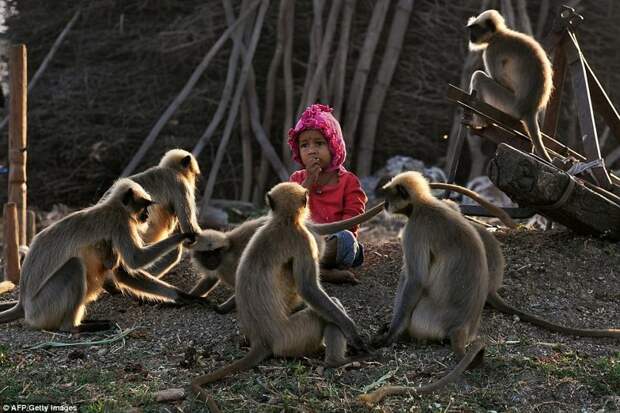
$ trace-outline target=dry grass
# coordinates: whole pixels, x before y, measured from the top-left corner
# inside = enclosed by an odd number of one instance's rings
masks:
[[[242,356],[248,349],[241,347],[235,315],[220,316],[199,307],[176,308],[160,305],[141,304],[122,296],[105,296],[91,306],[89,315],[94,318],[113,318],[123,329],[138,327],[124,339],[109,345],[29,351],[29,346],[49,340],[75,342],[94,338],[61,336],[28,330],[20,322],[0,326],[0,401],[61,401],[80,404],[85,412],[124,411],[136,406],[140,411],[207,411],[190,397],[172,404],[157,404],[152,396],[155,391],[176,387],[187,387],[191,378]],[[537,328],[491,310],[485,310],[481,332],[489,341],[483,368],[466,373],[462,380],[437,394],[388,399],[374,409],[386,412],[417,411],[439,412],[462,411],[613,411],[620,408],[620,355],[617,342],[610,340],[566,337]],[[514,232],[500,235],[508,263],[503,295],[511,302],[556,321],[578,326],[603,327],[618,323],[620,294],[620,245],[578,236],[562,231],[553,231],[548,233]],[[378,352],[376,360],[353,369],[324,370],[320,356],[295,360],[269,360],[257,368],[215,384],[210,388],[223,411],[239,412],[252,411],[367,411],[356,399],[360,393],[382,382],[415,385],[436,380],[457,361],[447,345],[421,344],[403,342]],[[327,286],[329,293],[339,297],[365,334],[370,335],[389,318],[400,265],[401,253],[394,232],[373,230],[364,234],[368,258],[359,272],[362,282],[359,286]],[[194,282],[195,274],[185,261],[169,278],[171,282],[187,288]],[[228,291],[222,288],[216,293],[219,300],[226,298]],[[2,299],[17,296],[13,292]]]

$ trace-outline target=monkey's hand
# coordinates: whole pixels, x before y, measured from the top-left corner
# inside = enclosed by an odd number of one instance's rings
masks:
[[[196,243],[197,239],[197,233],[193,232],[187,232],[182,234],[184,239],[183,244],[184,247],[190,247],[194,245]]]
[[[211,301],[210,299],[204,297],[191,295],[182,291],[177,291],[178,296],[175,300],[175,304],[181,305],[185,305],[198,304],[214,309],[215,305]]]
[[[372,338],[371,342],[371,346],[376,349],[390,345],[396,341],[396,339],[393,334],[389,330],[389,325],[384,325],[378,330],[376,335]]]
[[[360,335],[356,333],[355,335],[349,338],[348,336],[347,341],[350,347],[351,347],[359,353],[370,353],[370,349]]]

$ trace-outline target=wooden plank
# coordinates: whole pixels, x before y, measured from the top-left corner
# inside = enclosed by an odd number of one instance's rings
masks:
[[[496,119],[500,118],[504,119],[511,116],[477,99],[472,99],[468,93],[461,89],[453,85],[449,85],[448,94],[448,98],[466,109],[475,113],[489,120],[493,125],[480,130],[471,129],[471,132],[479,136],[487,138],[497,143],[505,143],[513,146],[525,151],[529,151],[531,144],[529,137],[519,122],[520,129],[512,129]],[[546,148],[553,152],[554,156],[560,156],[562,159],[567,156],[573,157],[579,161],[585,161],[586,157],[545,134],[542,134],[543,142]],[[620,178],[612,173],[609,176],[615,186],[611,191],[615,193],[620,190]]]
[[[495,185],[521,206],[534,209],[539,213],[552,220],[560,223],[579,233],[601,236],[614,240],[620,240],[620,205],[600,194],[593,191],[582,184],[580,180],[575,180],[573,185],[569,186],[572,179],[569,175],[539,160],[530,154],[516,149],[508,145],[500,144],[495,157],[491,162],[489,170],[489,177]],[[565,201],[553,208],[549,208],[561,200]]]
[[[449,84],[447,97],[451,100],[462,103],[467,106],[477,109],[496,122],[502,123],[506,127],[514,129],[523,133],[525,133],[525,131],[521,121],[503,112],[483,101],[474,97],[463,90],[453,85]]]
[[[586,70],[588,83],[591,88],[591,97],[594,104],[594,110],[602,116],[612,133],[620,143],[620,115],[616,109],[608,96],[585,58],[583,60]]]
[[[555,138],[560,115],[562,96],[566,74],[566,54],[564,49],[566,42],[564,38],[558,45],[555,50],[553,60],[553,91],[545,111],[545,115],[541,131],[548,136]]]
[[[465,215],[471,216],[488,217],[497,217],[492,213],[488,209],[478,205],[460,204],[459,207],[461,212]],[[506,207],[502,208],[511,218],[520,219],[525,219],[529,218],[534,215],[536,211],[530,208]]]
[[[466,131],[462,124],[460,124],[456,134],[453,138],[454,140],[449,143],[447,158],[447,171],[446,169],[447,181],[449,183],[455,183],[456,174],[460,160],[462,152],[462,148],[466,137]]]
[[[569,65],[574,93],[577,105],[579,121],[585,155],[588,160],[593,160],[602,159],[599,146],[597,133],[590,95],[588,82],[585,67],[582,59],[582,55],[577,42],[573,33],[569,31],[569,40],[567,43],[567,60]],[[604,165],[592,168],[592,172],[595,176],[600,186],[606,189],[611,188],[611,181]]]

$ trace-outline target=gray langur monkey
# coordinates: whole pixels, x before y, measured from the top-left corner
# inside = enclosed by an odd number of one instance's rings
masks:
[[[192,389],[202,399],[209,399],[201,386],[218,380],[231,374],[251,368],[270,356],[285,357],[300,357],[319,351],[325,343],[325,363],[331,367],[349,361],[345,355],[347,344],[359,351],[367,351],[366,345],[357,330],[356,324],[347,314],[339,300],[327,295],[319,281],[318,249],[314,237],[306,227],[305,218],[308,213],[308,191],[299,184],[287,182],[278,184],[267,193],[267,203],[271,209],[267,222],[256,232],[243,252],[236,276],[235,293],[241,332],[250,339],[251,347],[249,353],[243,358],[207,375],[195,378],[192,382]],[[308,304],[305,308],[298,310],[301,303]]]
[[[209,229],[201,231],[196,238],[196,243],[192,248],[192,260],[195,266],[204,276],[189,293],[189,294],[206,297],[220,282],[234,289],[236,271],[243,251],[253,235],[268,221],[268,217],[261,217],[256,219],[249,220],[228,232],[223,232]],[[331,223],[321,224],[306,222],[306,226],[315,239],[319,252],[321,258],[325,249],[325,242],[323,236],[337,232],[365,222],[381,212],[384,208],[382,203],[365,212],[349,219]],[[331,270],[320,268],[321,281],[340,283],[352,281],[347,277],[339,276],[338,270]],[[216,312],[225,313],[232,311],[235,305],[233,294],[222,304],[216,307]],[[271,241],[264,247],[270,249]]]
[[[470,92],[474,90],[483,101],[523,121],[533,145],[532,149],[540,156],[551,162],[551,158],[544,146],[537,118],[539,113],[548,103],[552,90],[552,66],[544,50],[536,40],[525,34],[509,29],[500,13],[495,10],[488,10],[475,17],[471,17],[468,22],[470,51],[483,50],[484,71],[479,70],[473,73],[470,85]],[[484,121],[475,115],[473,127],[484,127]]]
[[[478,233],[461,214],[433,196],[427,180],[418,172],[406,172],[395,176],[384,188],[386,208],[389,212],[409,216],[408,221],[401,233],[403,256],[403,268],[396,295],[392,319],[387,333],[375,337],[372,344],[378,347],[394,343],[405,331],[413,338],[424,340],[441,340],[449,337],[453,351],[461,358],[457,366],[446,376],[434,383],[420,387],[385,386],[371,393],[360,396],[362,401],[371,405],[389,395],[432,392],[457,378],[467,369],[482,362],[485,348],[482,340],[476,339],[488,286],[487,260],[483,244]],[[466,345],[473,341],[470,347],[466,353]]]
[[[157,166],[152,167],[142,172],[127,177],[142,186],[151,196],[154,202],[149,215],[148,224],[140,234],[141,238],[147,245],[158,241],[168,236],[178,228],[183,232],[199,233],[201,229],[198,224],[196,215],[195,194],[196,181],[200,174],[200,169],[196,159],[190,152],[180,149],[171,149],[166,152]],[[173,268],[182,258],[183,246],[191,247],[190,243],[183,243],[151,264],[146,269],[150,275],[161,278]],[[184,298],[175,300],[175,304],[185,304],[197,302],[204,304],[209,304],[208,300],[191,299],[184,295]],[[117,293],[118,289],[114,283],[114,276],[106,280],[104,287],[109,293]],[[110,255],[110,242],[102,242],[96,248],[104,255]],[[115,270],[115,278],[127,278],[127,269],[119,265]],[[101,198],[105,199],[108,195],[109,191]]]
[[[505,259],[499,242],[494,235],[490,232],[482,225],[475,221],[469,221],[478,232],[484,245],[487,258],[489,277],[487,303],[498,311],[510,315],[516,315],[522,320],[554,332],[571,335],[589,337],[601,337],[620,338],[620,329],[611,328],[603,329],[590,329],[572,328],[559,325],[527,312],[520,310],[508,303],[499,295],[498,290],[502,287],[505,268]],[[443,200],[452,208],[460,212],[458,204],[448,200]]]
[[[194,241],[196,233],[180,233],[144,248],[138,229],[148,218],[148,209],[154,202],[139,184],[127,179],[121,179],[115,183],[106,199],[95,205],[75,212],[56,222],[36,235],[25,258],[21,272],[19,300],[12,308],[0,313],[0,323],[12,321],[24,317],[27,324],[33,328],[74,332],[97,331],[113,328],[112,322],[107,320],[84,320],[86,305],[97,298],[101,291],[105,276],[109,269],[124,268],[115,274],[115,280],[124,290],[137,295],[170,301],[183,300],[196,301],[194,298],[138,269],[147,265],[174,248],[185,240]],[[108,242],[111,248],[98,249],[102,241]]]
[[[154,243],[168,236],[180,227],[181,232],[190,232],[199,233],[201,229],[197,222],[195,200],[195,184],[200,171],[197,161],[191,153],[181,149],[173,149],[166,152],[157,166],[152,167],[142,172],[132,175],[126,178],[140,184],[156,203],[151,207],[147,227],[139,234],[146,245]],[[182,259],[183,245],[178,246],[145,269],[152,275],[158,278],[162,277],[176,265]],[[97,248],[105,254],[110,255],[110,244],[103,242]],[[104,288],[111,293],[118,292],[110,279],[105,282]],[[102,200],[106,199],[110,191],[103,195]],[[124,271],[121,267],[118,271]],[[107,248],[108,252],[102,251]]]

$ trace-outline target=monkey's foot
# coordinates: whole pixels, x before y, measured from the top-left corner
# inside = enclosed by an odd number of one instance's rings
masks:
[[[18,301],[12,301],[8,302],[0,303],[0,311],[4,311],[13,308],[16,304],[17,306]]]
[[[218,307],[213,304],[209,298],[198,296],[191,295],[182,291],[178,291],[178,295],[173,304],[174,305],[182,306],[186,305],[197,304],[209,307],[215,310]]]
[[[475,357],[469,365],[468,364],[467,370],[470,370],[483,367],[484,361],[484,356],[485,350],[484,348],[478,352]]]
[[[477,115],[473,114],[470,116],[464,116],[462,120],[462,123],[472,129],[479,130],[483,129],[488,126],[488,124],[485,119],[484,119]]]
[[[324,366],[327,368],[336,368],[359,367],[354,364],[375,359],[376,358],[374,353],[369,352],[367,353],[362,353],[354,355],[349,356],[341,359],[326,359],[324,362]]]
[[[395,338],[391,336],[388,330],[384,333],[381,333],[382,329],[380,329],[378,334],[373,337],[370,344],[373,349],[378,349],[383,347],[387,347],[395,342]],[[389,326],[388,329],[389,331]]]
[[[354,284],[359,284],[360,282],[354,273],[348,270],[328,269],[321,268],[320,273],[321,282],[322,281],[335,284],[347,284],[345,283]]]
[[[82,320],[81,324],[72,328],[70,331],[73,334],[85,333],[90,332],[99,332],[106,331],[114,329],[115,325],[111,320]]]

